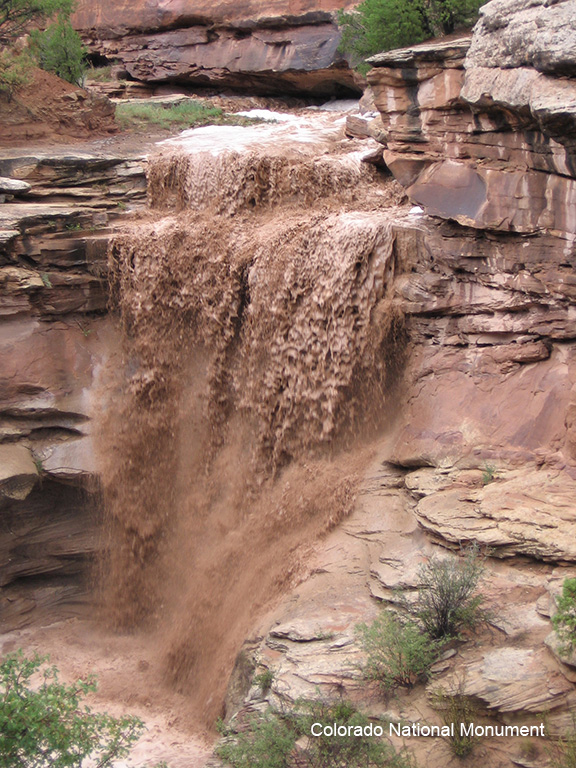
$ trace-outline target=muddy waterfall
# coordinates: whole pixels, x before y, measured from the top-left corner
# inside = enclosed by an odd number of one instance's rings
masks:
[[[275,128],[258,126],[246,130],[261,149],[189,152],[167,148],[152,162],[148,175],[154,215],[115,237],[110,250],[111,280],[124,334],[122,361],[108,385],[101,439],[104,494],[112,525],[111,560],[107,565],[106,603],[121,626],[144,622],[164,626],[168,668],[177,686],[197,693],[208,723],[218,716],[232,663],[257,614],[301,578],[307,549],[351,511],[363,444],[385,416],[405,345],[402,313],[390,295],[397,261],[387,207],[403,196],[394,181],[335,144],[330,155],[315,156],[311,151],[270,157]],[[228,141],[231,129],[219,129]],[[206,129],[217,139],[218,129]]]

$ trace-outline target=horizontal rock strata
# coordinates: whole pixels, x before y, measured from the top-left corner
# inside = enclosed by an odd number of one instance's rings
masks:
[[[291,3],[284,0],[264,4],[248,2],[234,4],[226,1],[209,4],[202,2],[182,2],[169,6],[161,2],[150,4],[123,4],[119,7],[105,0],[94,3],[81,3],[73,21],[93,51],[108,59],[119,60],[133,79],[149,82],[177,82],[200,86],[234,88],[268,94],[309,92],[324,97],[348,91],[358,91],[351,71],[337,49],[340,37],[335,20],[335,12],[342,4],[329,1]]]
[[[571,237],[576,231],[576,144],[573,137],[576,120],[576,86],[573,69],[574,28],[565,20],[574,16],[574,2],[567,0],[554,4],[534,3],[527,9],[512,0],[493,0],[482,9],[481,18],[472,38],[436,44],[427,44],[382,54],[371,59],[374,68],[368,75],[386,132],[384,158],[399,181],[406,187],[411,199],[429,212],[476,228],[530,233],[547,230]],[[521,39],[532,40],[529,46],[513,43]],[[563,30],[561,43],[557,33],[561,26]]]
[[[142,205],[146,196],[143,158],[66,153],[25,154],[6,151],[0,163],[3,188],[13,190],[13,199],[0,205],[0,495],[0,625],[5,629],[79,613],[89,594],[88,566],[98,548],[98,499],[91,433],[92,392],[97,371],[114,348],[114,337],[107,319],[106,249],[112,228],[126,210]]]

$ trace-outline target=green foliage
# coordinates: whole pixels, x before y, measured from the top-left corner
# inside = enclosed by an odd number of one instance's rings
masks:
[[[6,93],[10,98],[15,91],[31,82],[34,63],[30,56],[27,52],[17,53],[7,49],[0,52],[0,92]]]
[[[218,756],[234,768],[288,768],[293,765],[297,753],[299,760],[298,764],[303,764],[310,768],[395,768],[413,768],[413,762],[408,754],[403,752],[397,754],[391,745],[379,737],[370,735],[363,729],[370,724],[369,719],[357,711],[353,705],[343,700],[336,702],[298,700],[291,714],[283,714],[270,710],[259,718],[254,718],[238,733],[228,733],[228,740],[217,749]],[[324,735],[324,726],[335,726],[346,727],[346,735]],[[316,723],[315,732],[321,735],[313,735],[312,728]]]
[[[0,665],[0,768],[82,768],[88,759],[94,768],[104,768],[111,765],[114,760],[125,756],[143,728],[141,721],[134,717],[115,718],[105,714],[95,713],[81,702],[86,694],[97,690],[93,678],[70,685],[59,682],[57,668],[46,666],[47,659],[38,656],[28,659],[20,651],[5,657]]]
[[[561,595],[558,600],[558,609],[556,613],[552,618],[552,622],[556,633],[561,643],[559,650],[561,654],[567,655],[576,649],[576,578],[569,578],[564,581]]]
[[[572,727],[562,736],[555,738],[545,747],[545,751],[549,760],[548,765],[552,768],[576,768],[576,715],[572,714]]]
[[[413,764],[408,754],[404,752],[396,754],[392,746],[379,737],[367,735],[364,729],[370,725],[370,720],[347,701],[328,702],[323,700],[301,700],[296,702],[295,717],[295,726],[300,737],[306,737],[306,741],[302,747],[305,758],[305,764],[311,768],[376,768],[383,766],[390,768],[407,768]],[[323,726],[345,726],[346,735],[338,734],[326,735],[323,730]],[[321,734],[315,737],[312,733],[313,724],[321,724],[321,728],[316,726],[315,732]]]
[[[274,680],[274,672],[270,669],[266,668],[264,671],[254,677],[254,684],[259,686],[262,692],[265,693],[271,688],[272,683]]]
[[[375,682],[386,692],[398,687],[411,687],[418,682],[428,677],[430,667],[437,658],[441,644],[422,633],[415,621],[403,619],[388,610],[383,610],[371,625],[361,624],[357,628],[361,644],[367,656],[363,669],[363,673],[366,680]]]
[[[483,485],[491,484],[496,478],[496,468],[492,465],[486,463],[482,475],[482,479]]]
[[[41,22],[61,14],[67,18],[73,10],[73,0],[0,0],[0,45],[6,45],[24,33],[30,22]]]
[[[472,24],[484,0],[364,0],[351,12],[339,11],[338,19],[342,32],[340,50],[346,55],[353,66],[364,72],[368,70],[367,58],[377,53],[418,43],[430,37],[453,32],[456,27]]]
[[[290,757],[297,737],[293,728],[279,716],[270,712],[260,718],[255,718],[250,721],[247,729],[237,734],[228,741],[216,749],[218,756],[235,768],[288,768]]]
[[[348,56],[351,64],[364,73],[369,69],[369,65],[365,64],[365,60],[376,53],[423,41],[428,35],[420,2],[412,2],[408,0],[365,0],[351,13],[340,11],[338,15],[338,21],[342,31],[340,50]]]
[[[462,759],[468,756],[479,742],[481,737],[473,735],[466,735],[461,733],[461,724],[468,726],[477,718],[478,712],[472,701],[461,693],[456,695],[449,695],[442,691],[435,691],[432,698],[432,705],[441,712],[444,724],[449,725],[454,724],[454,735],[447,737],[451,752],[458,758]]]
[[[208,107],[200,102],[192,100],[187,100],[165,107],[160,104],[148,103],[137,104],[133,103],[118,104],[116,110],[116,120],[124,128],[130,128],[138,130],[145,130],[151,125],[166,129],[174,126],[182,128],[193,127],[205,125],[248,125],[263,121],[225,114],[222,109],[214,107]]]
[[[462,557],[445,559],[433,558],[419,569],[419,584],[416,601],[410,606],[410,610],[430,637],[436,639],[445,639],[456,637],[460,630],[473,627],[487,618],[482,606],[484,599],[478,591],[478,585],[483,576],[485,569],[476,547],[471,547]]]
[[[51,24],[45,31],[34,30],[32,34],[32,46],[38,59],[39,65],[42,69],[53,73],[66,81],[77,85],[81,84],[86,67],[85,61],[86,51],[80,36],[73,28],[67,17],[60,15],[55,23]]]

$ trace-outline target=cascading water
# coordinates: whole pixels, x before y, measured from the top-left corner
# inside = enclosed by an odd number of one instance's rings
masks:
[[[390,291],[395,265],[394,238],[386,208],[401,201],[400,191],[340,139],[333,121],[316,119],[320,126],[259,126],[247,129],[202,129],[150,161],[149,187],[154,213],[114,239],[110,251],[111,282],[123,332],[123,360],[109,373],[99,438],[103,484],[110,525],[110,553],[106,564],[105,601],[113,622],[127,628],[143,623],[161,635],[168,673],[181,690],[190,691],[205,722],[211,724],[221,712],[224,691],[234,658],[259,613],[304,575],[306,558],[315,541],[349,513],[364,459],[357,440],[379,421],[388,403],[387,395],[404,344],[403,325]]]

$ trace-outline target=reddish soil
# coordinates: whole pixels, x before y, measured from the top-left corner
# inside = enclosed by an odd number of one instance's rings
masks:
[[[64,81],[52,74],[35,68],[30,84],[20,89],[10,98],[5,94],[0,94],[0,143],[11,146],[19,143],[40,140],[56,143],[69,142],[70,138],[86,139],[109,134],[118,130],[114,120],[114,106],[108,99],[82,89]]]

